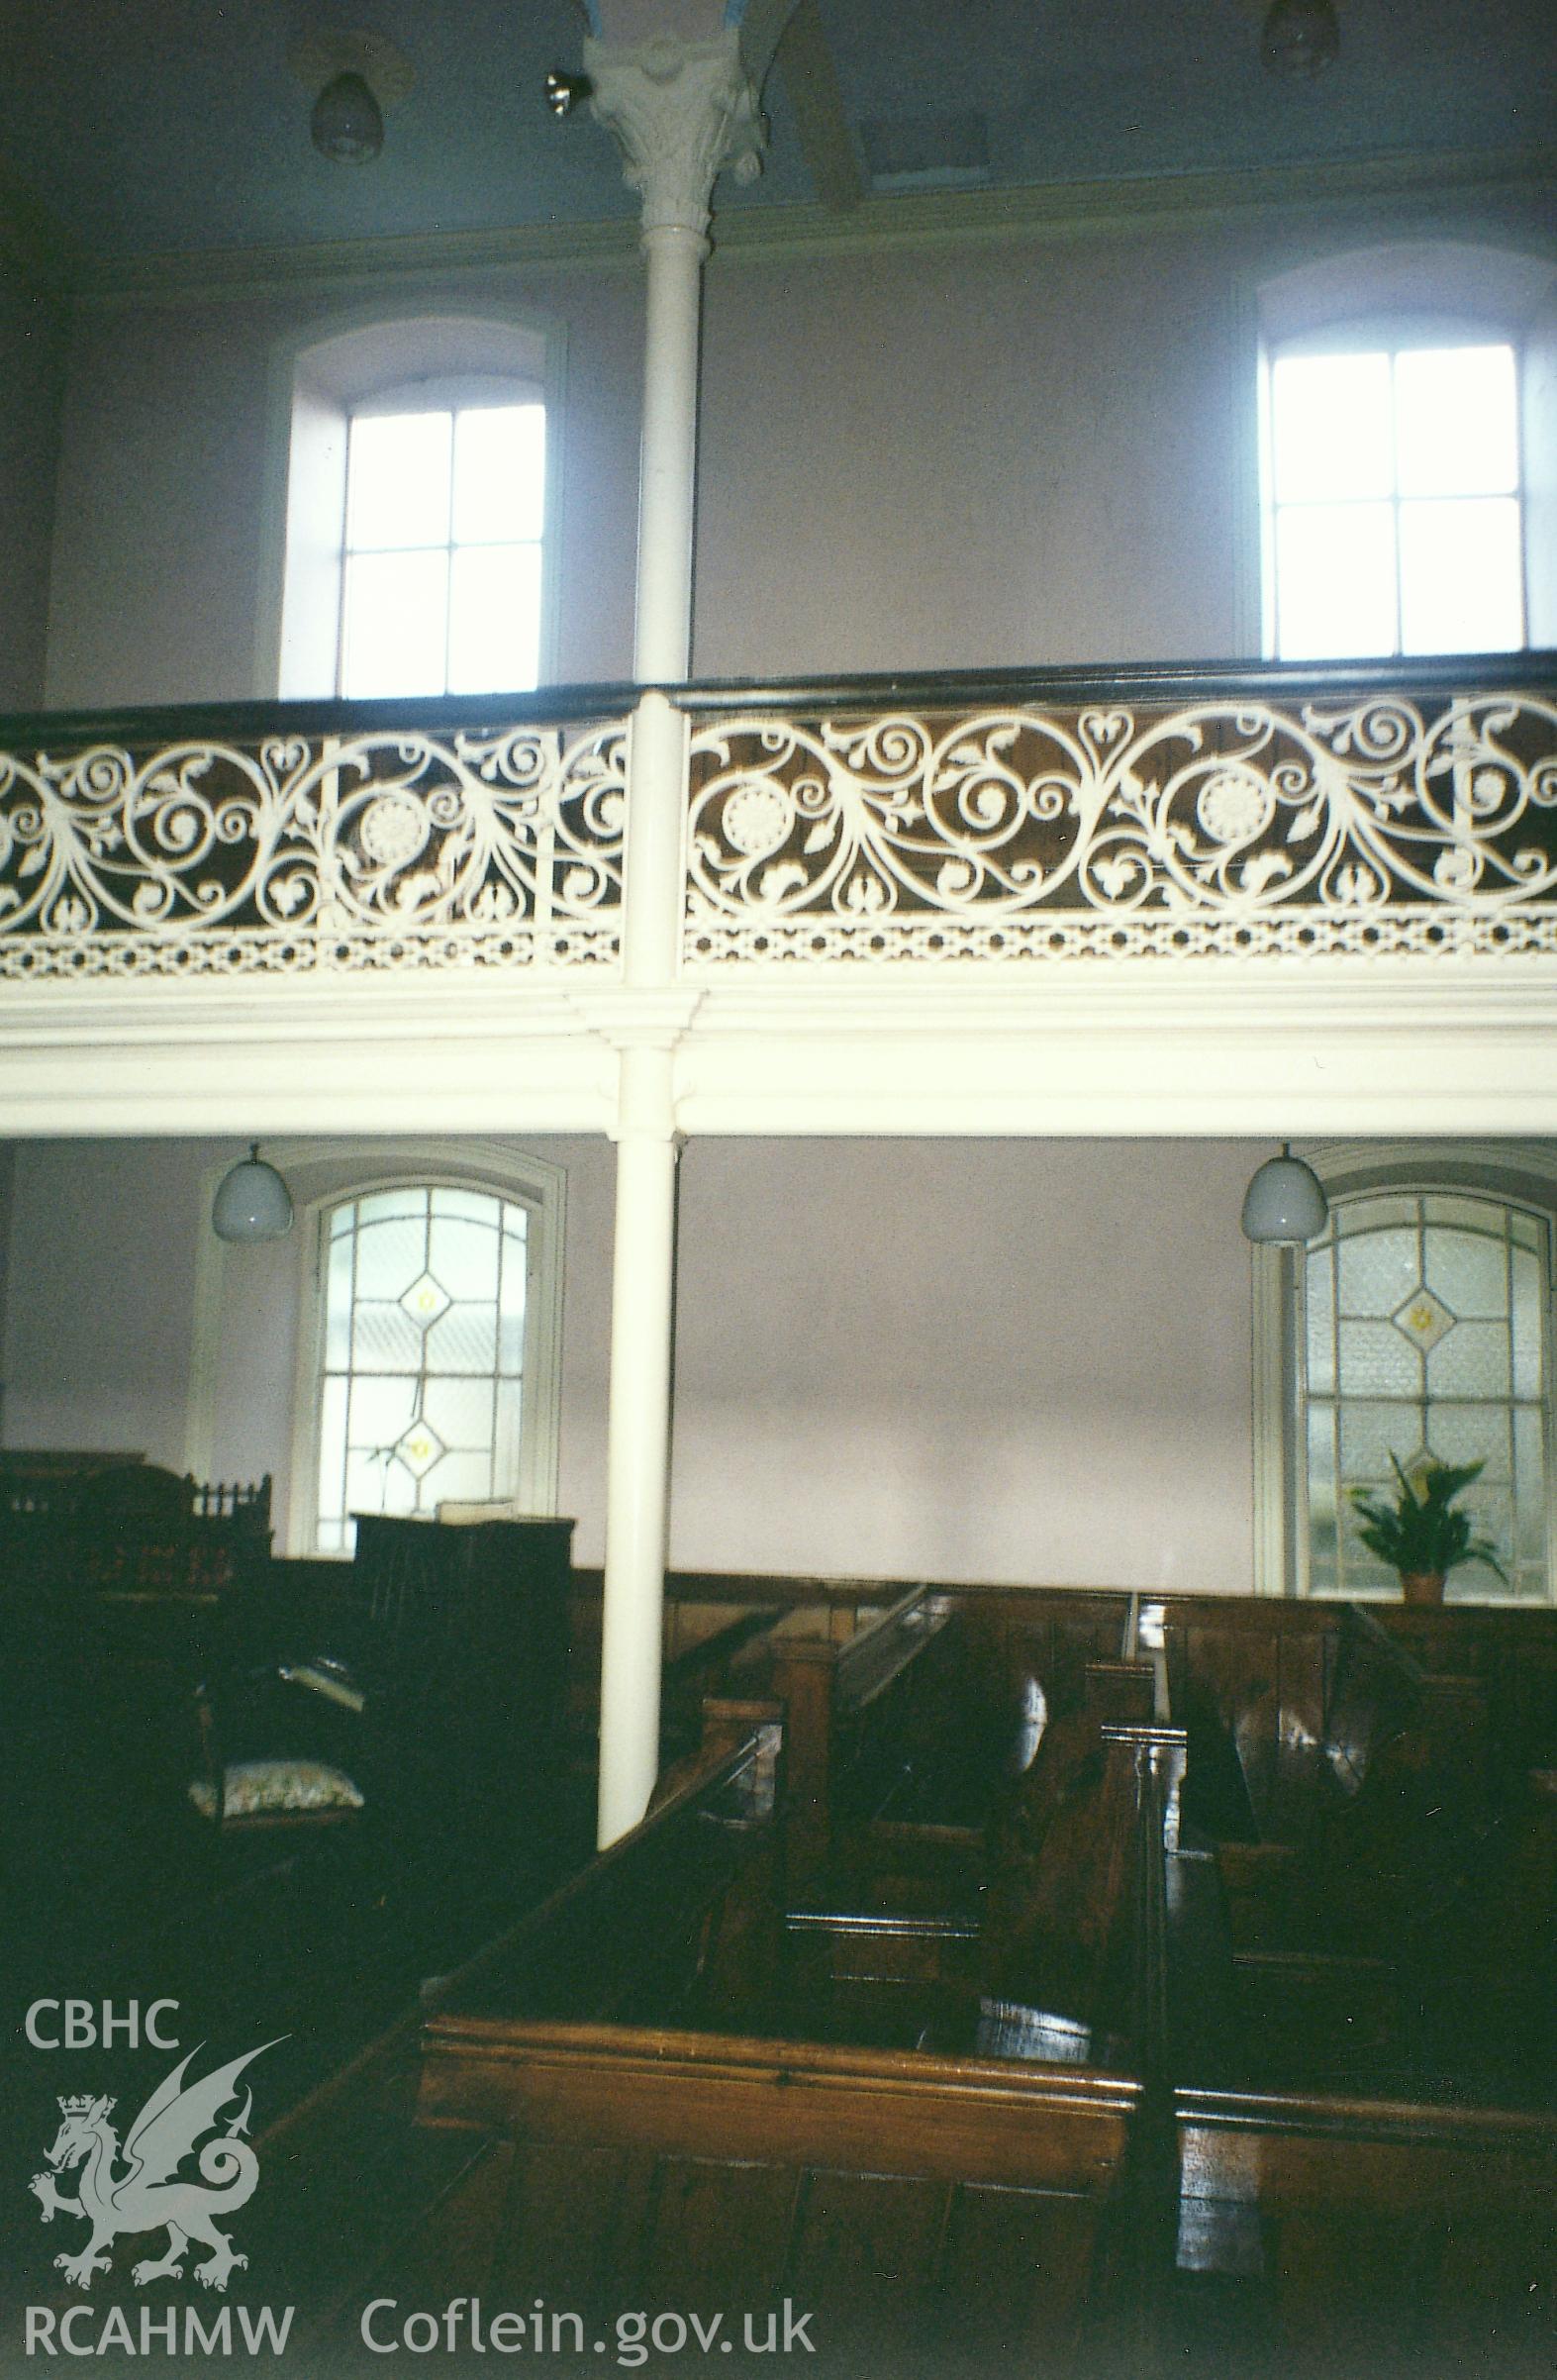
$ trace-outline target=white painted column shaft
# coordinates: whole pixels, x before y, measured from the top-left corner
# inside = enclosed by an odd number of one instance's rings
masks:
[[[685,678],[690,667],[701,283],[707,241],[682,225],[645,230],[646,287],[644,401],[640,474],[634,674],[642,682],[672,682]]]
[[[626,1008],[617,1040],[621,1055],[609,1424],[598,1839],[604,1847],[642,1817],[657,1777],[661,1655],[669,1482],[675,1212],[674,1002],[653,1022],[652,995],[672,993],[677,977],[686,788],[686,722],[662,696],[646,694],[635,713],[630,766],[623,933]],[[634,672],[643,684],[680,682],[690,669],[701,281],[712,184],[722,164],[738,153],[754,167],[758,117],[733,31],[700,44],[662,36],[636,50],[586,43],[594,111],[623,145],[628,180],[641,192],[647,277]]]
[[[663,1587],[667,1528],[676,1143],[662,1122],[670,1106],[672,1053],[633,1047],[622,1053],[622,1124],[618,1139],[609,1433],[605,1599],[603,1627],[598,1839],[603,1848],[642,1818],[658,1771]]]
[[[674,1024],[626,1026],[621,1046],[608,1441],[598,1837],[602,1848],[642,1818],[658,1768],[663,1592],[667,1536],[675,1230]],[[629,991],[652,991],[673,979],[679,921],[687,732],[685,719],[660,693],[645,693],[633,721],[623,970]]]

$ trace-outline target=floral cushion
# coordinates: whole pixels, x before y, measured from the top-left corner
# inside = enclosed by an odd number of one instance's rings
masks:
[[[350,1778],[338,1768],[307,1758],[271,1758],[233,1763],[224,1772],[223,1817],[228,1821],[261,1816],[303,1814],[361,1809],[365,1799]],[[208,1819],[216,1817],[216,1791],[208,1780],[197,1780],[189,1785],[189,1797],[200,1814]]]

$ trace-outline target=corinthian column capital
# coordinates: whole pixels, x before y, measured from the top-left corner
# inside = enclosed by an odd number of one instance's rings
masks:
[[[738,33],[730,28],[712,39],[693,41],[666,34],[633,48],[591,39],[584,44],[584,64],[593,86],[592,113],[615,137],[624,153],[626,182],[641,194],[643,232],[677,229],[706,237],[714,179],[727,165],[742,183],[760,172],[766,134],[755,87],[742,61]]]

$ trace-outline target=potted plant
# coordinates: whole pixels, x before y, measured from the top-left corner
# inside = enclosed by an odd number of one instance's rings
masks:
[[[1398,1571],[1407,1603],[1440,1604],[1448,1571],[1464,1561],[1482,1561],[1508,1583],[1493,1541],[1483,1534],[1473,1534],[1471,1516],[1455,1508],[1455,1499],[1482,1473],[1483,1461],[1456,1466],[1429,1459],[1407,1472],[1394,1452],[1390,1458],[1399,1482],[1399,1494],[1392,1506],[1360,1486],[1347,1491],[1362,1520],[1357,1532],[1363,1543]]]

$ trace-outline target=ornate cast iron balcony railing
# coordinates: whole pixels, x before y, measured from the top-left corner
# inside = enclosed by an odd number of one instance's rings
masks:
[[[837,681],[828,685],[666,689],[691,720],[680,963],[689,975],[784,964],[1557,952],[1557,654],[1496,662],[1368,664],[1318,673],[1251,668]],[[417,969],[617,969],[633,901],[669,905],[660,875],[633,884],[628,834],[633,689],[615,685],[510,699],[496,717],[446,703],[267,707],[0,723],[0,976],[71,978]]]
[[[694,694],[684,962],[695,972],[735,964],[1002,960],[1557,950],[1557,655],[1527,655],[1500,663],[1356,665],[1315,676],[1273,670],[1193,671],[906,684],[891,702],[851,684],[751,698]]]
[[[445,704],[140,715],[83,734],[68,721],[33,720],[30,741],[6,733],[0,752],[0,974],[13,977],[195,975],[491,966],[540,969],[613,964],[619,950],[626,789],[624,724],[560,725],[537,703],[517,701],[503,708],[532,714],[522,726],[469,725]]]

